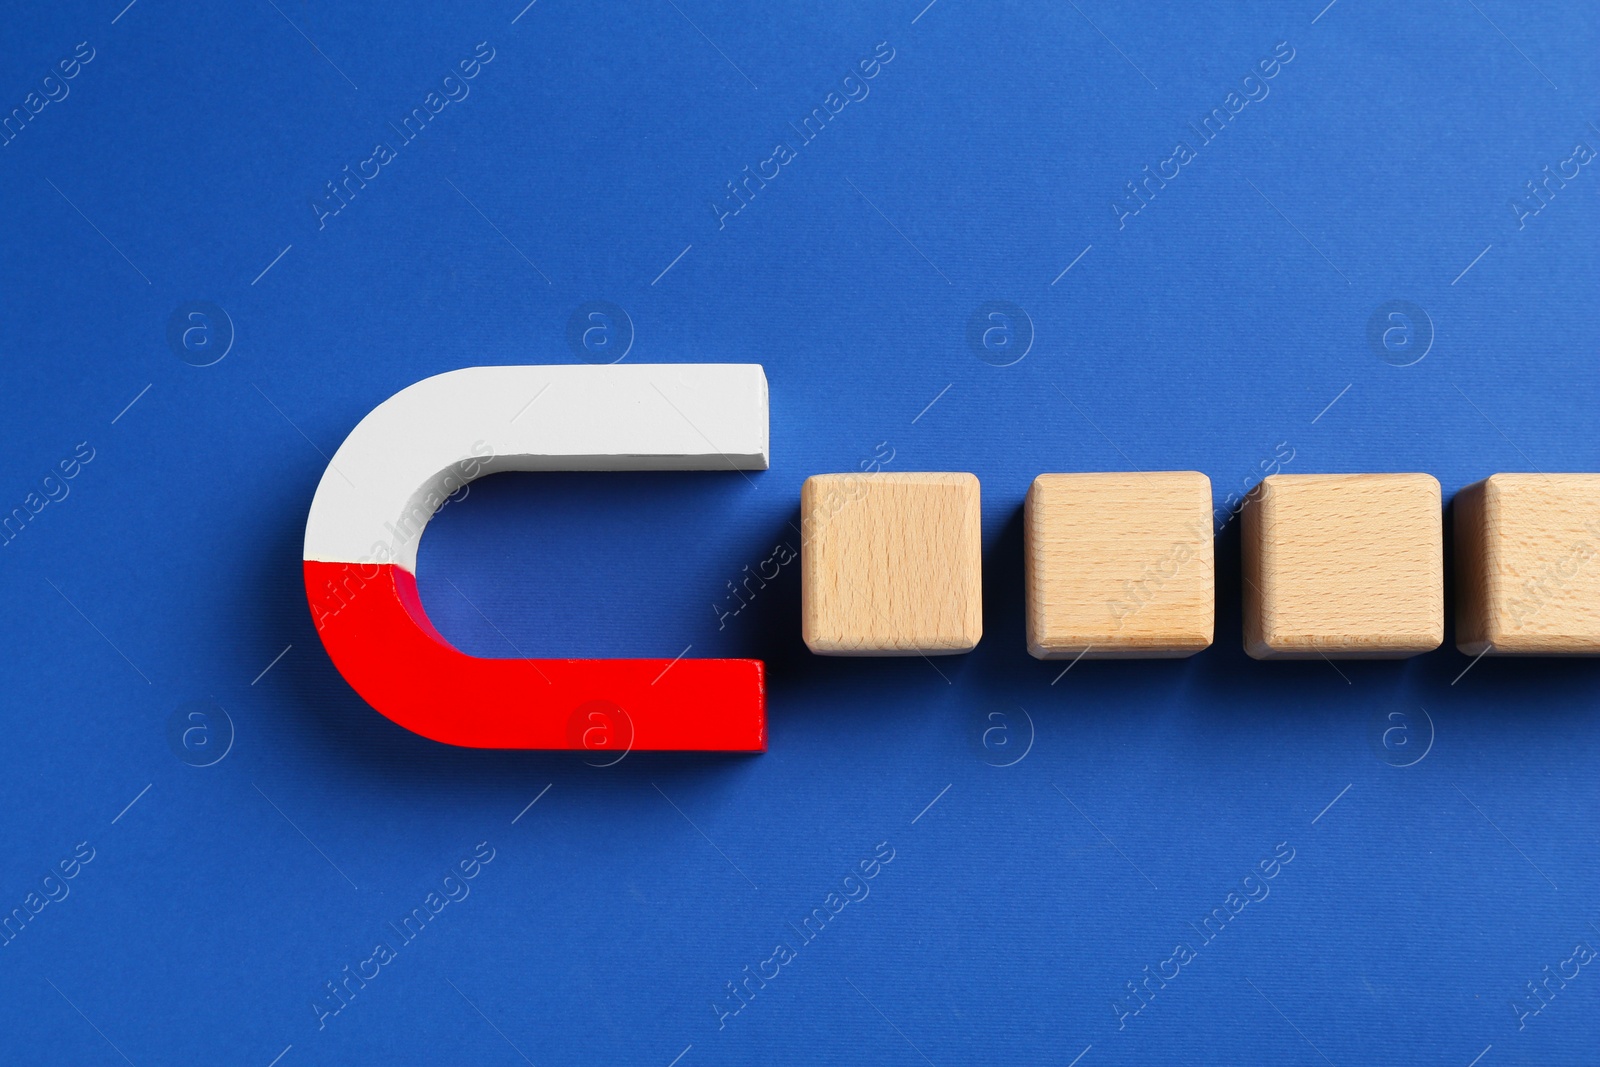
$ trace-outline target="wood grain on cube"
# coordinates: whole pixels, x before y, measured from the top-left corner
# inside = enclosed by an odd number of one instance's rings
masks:
[[[1457,646],[1468,655],[1600,655],[1600,561],[1594,558],[1600,550],[1600,474],[1497,474],[1462,490],[1455,498],[1454,526],[1457,586]]]
[[[1401,658],[1436,649],[1443,642],[1443,540],[1441,494],[1438,480],[1427,474],[1278,475],[1266,478],[1244,506],[1242,528],[1244,645],[1253,658]]]
[[[982,635],[981,525],[979,481],[970,473],[882,473],[819,475],[807,478],[802,490],[802,624],[804,641],[815,654],[849,656],[898,656],[951,654],[971,651]]]
[[[1039,659],[1114,658],[1178,658],[1194,654],[1212,644],[1215,614],[1214,536],[1211,485],[1204,473],[1184,472],[1042,474],[1033,481],[1025,502],[1024,545],[1028,651]]]

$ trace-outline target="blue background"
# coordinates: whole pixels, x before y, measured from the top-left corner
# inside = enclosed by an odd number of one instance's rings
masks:
[[[1600,979],[1585,969],[1521,1027],[1511,998],[1600,935],[1595,661],[1470,661],[1452,647],[1400,663],[1253,663],[1239,649],[1238,521],[1219,521],[1217,645],[1185,662],[1049,664],[1024,653],[1019,505],[1040,471],[1197,468],[1212,477],[1221,519],[1281,452],[1288,472],[1431,471],[1450,493],[1497,470],[1600,470],[1595,164],[1521,222],[1511,202],[1580,143],[1600,146],[1600,14],[1580,2],[1004,3],[741,4],[725,0],[356,5],[109,2],[16,7],[0,40],[0,106],[9,113],[80,40],[96,55],[0,154],[5,256],[0,257],[0,509],[19,507],[81,440],[96,456],[0,553],[6,605],[0,911],[17,907],[81,840],[96,856],[0,953],[0,1061],[78,1063],[646,1063],[1270,1062],[1279,1064],[1593,1062]],[[327,456],[368,409],[419,377],[472,364],[577,362],[567,319],[591,299],[624,308],[634,333],[629,362],[757,361],[771,379],[772,469],[756,475],[494,476],[436,518],[420,550],[421,592],[441,631],[473,654],[757,655],[770,665],[770,752],[758,757],[633,755],[607,769],[572,755],[456,751],[408,734],[366,707],[332,669],[311,627],[298,572],[304,517]],[[731,583],[792,537],[801,480],[892,452],[888,470],[972,470],[983,482],[986,636],[973,655],[929,661],[815,659],[799,643],[796,565],[718,628]],[[470,887],[320,1030],[311,1002],[483,840],[496,851]],[[483,40],[495,58],[321,229],[312,202]],[[711,207],[882,41],[895,57],[737,216]],[[896,858],[736,1016],[711,1008],[884,840]],[[191,367],[167,341],[168,316],[197,299],[221,306],[236,336],[220,363]],[[1409,366],[1368,342],[1368,319],[1390,299],[1423,308],[1427,357]],[[1189,130],[1283,41],[1295,55],[1210,145]],[[1209,946],[1191,929],[1283,842],[1295,857]],[[1112,201],[1182,139],[1197,157],[1121,227]],[[1121,1028],[1114,999],[1186,939],[1199,956]],[[969,344],[968,321],[986,301],[1010,302],[1022,360]],[[169,741],[168,720],[191,700],[220,705],[188,748]]]

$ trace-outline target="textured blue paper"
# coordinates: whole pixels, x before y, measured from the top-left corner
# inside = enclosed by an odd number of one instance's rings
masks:
[[[1596,223],[1600,140],[1594,6],[1556,2],[1006,3],[737,4],[724,0],[352,6],[111,0],[12,9],[0,42],[0,110],[15,117],[1,146],[0,509],[39,507],[0,550],[7,613],[0,908],[41,907],[0,946],[0,1062],[96,1064],[725,1063],[1593,1063],[1600,981],[1575,946],[1600,946],[1596,662],[1468,660],[1452,647],[1402,663],[1253,663],[1239,649],[1239,522],[1220,523],[1217,646],[1185,662],[1043,664],[1024,653],[1019,505],[1040,471],[1196,468],[1212,477],[1221,520],[1264,471],[1432,471],[1449,493],[1494,471],[1600,470]],[[771,379],[772,470],[754,475],[495,476],[437,516],[421,549],[421,593],[441,631],[473,654],[758,655],[770,668],[770,752],[757,758],[632,756],[607,769],[564,755],[455,751],[404,733],[349,692],[316,641],[298,575],[304,516],[327,457],[366,410],[415,379],[466,365],[614,358],[635,362],[759,361]],[[798,641],[798,567],[786,566],[735,615],[729,589],[793,539],[801,480],[887,458],[887,470],[973,470],[984,486],[985,639],[973,655],[935,660],[819,660]],[[431,901],[441,909],[410,942],[388,926]],[[322,985],[365,970],[341,1008]],[[1231,917],[1208,944],[1196,928],[1216,907]],[[809,942],[795,928],[819,907],[828,920]],[[1215,108],[1226,123],[1207,143],[1194,129]]]

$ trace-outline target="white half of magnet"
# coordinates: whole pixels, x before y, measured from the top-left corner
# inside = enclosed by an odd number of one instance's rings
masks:
[[[440,503],[476,477],[503,471],[763,470],[769,466],[768,389],[763,367],[755,364],[499,366],[463,368],[424,379],[391,396],[362,419],[333,456],[318,485],[307,520],[304,559],[331,562],[393,562],[413,574],[422,527]]]

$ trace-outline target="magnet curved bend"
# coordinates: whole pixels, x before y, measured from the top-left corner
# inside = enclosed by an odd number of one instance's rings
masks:
[[[597,723],[606,730],[606,744],[640,750],[761,751],[765,748],[763,663],[744,659],[488,659],[469,656],[452,647],[432,626],[421,606],[415,580],[417,547],[424,525],[442,502],[476,477],[501,471],[562,471],[767,469],[768,463],[768,399],[764,369],[754,364],[688,364],[684,365],[472,367],[431,377],[399,391],[364,417],[334,455],[318,486],[305,529],[304,580],[317,631],[338,671],[373,708],[413,732],[448,744],[480,748],[595,749]]]

